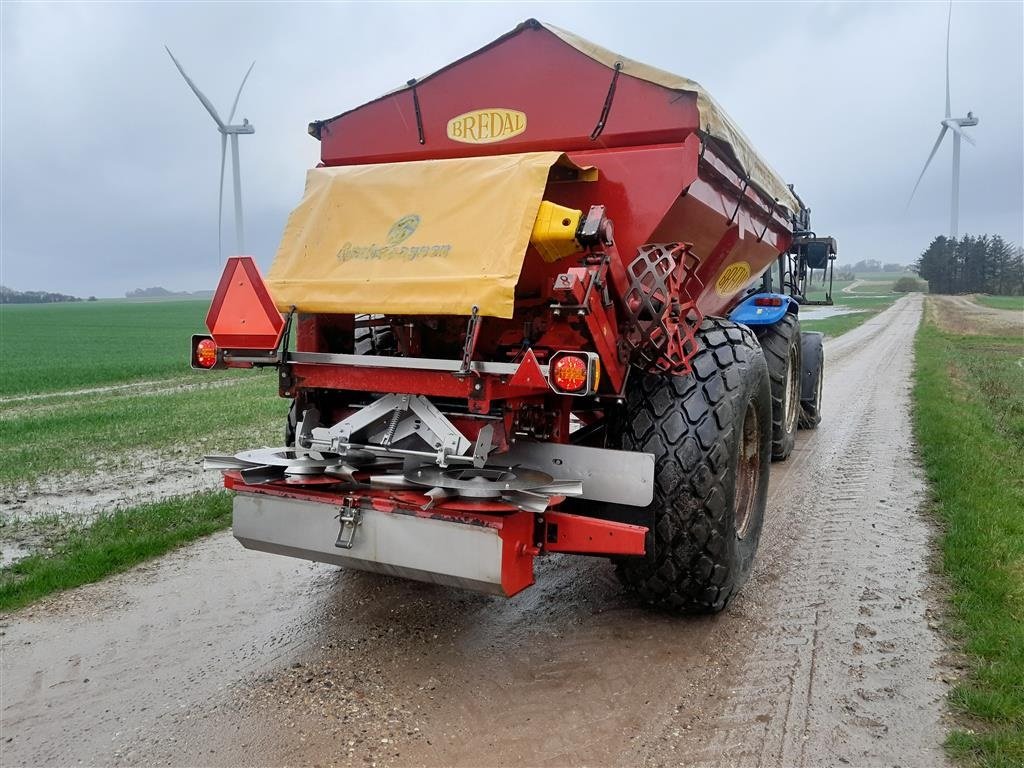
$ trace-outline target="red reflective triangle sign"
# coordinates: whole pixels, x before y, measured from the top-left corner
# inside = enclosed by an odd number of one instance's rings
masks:
[[[252,257],[248,256],[234,256],[228,258],[206,319],[206,325],[219,348],[269,350],[276,348],[284,327],[283,317],[277,309]]]
[[[530,349],[508,383],[509,387],[516,387],[548,390],[548,385],[534,352]]]

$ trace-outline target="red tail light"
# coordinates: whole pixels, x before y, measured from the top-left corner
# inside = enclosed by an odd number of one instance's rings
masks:
[[[193,368],[206,369],[211,369],[217,367],[222,367],[220,357],[219,350],[214,340],[210,336],[197,335],[193,337],[192,346],[191,364]]]
[[[783,300],[778,297],[757,297],[754,302],[755,306],[770,307],[778,307],[782,306]]]
[[[597,355],[590,352],[572,352],[563,351],[555,353],[551,358],[549,365],[549,383],[555,391],[563,394],[582,395],[592,394],[597,390],[600,379],[600,363]]]
[[[568,392],[578,392],[586,387],[588,378],[587,362],[584,358],[573,355],[567,355],[560,358],[553,364],[552,375],[555,386],[559,389]]]

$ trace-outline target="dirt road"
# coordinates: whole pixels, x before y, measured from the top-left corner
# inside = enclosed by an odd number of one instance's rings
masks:
[[[914,459],[907,411],[912,338],[921,314],[921,297],[911,296],[827,346],[826,415],[818,431],[801,434],[791,460],[773,467],[768,521],[753,579],[724,615],[686,620],[640,610],[623,594],[604,560],[554,557],[541,561],[537,585],[511,601],[245,552],[225,533],[106,582],[69,593],[3,619],[1,764],[86,764],[623,765],[942,765],[943,720],[942,643],[933,630],[928,570],[931,531],[918,512],[923,490]]]

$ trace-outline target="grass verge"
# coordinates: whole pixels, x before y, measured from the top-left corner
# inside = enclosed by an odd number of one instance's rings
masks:
[[[946,747],[967,764],[993,767],[1024,765],[1024,376],[1021,371],[1024,349],[1021,339],[954,335],[941,331],[927,317],[916,339],[915,404],[915,429],[934,497],[934,507],[943,524],[942,561],[952,587],[952,630],[970,660],[970,671],[951,693],[951,704],[965,716],[972,727],[952,733]]]
[[[856,327],[878,313],[873,311],[865,311],[839,315],[818,320],[811,319],[807,320],[801,320],[800,324],[801,330],[808,331],[821,332],[830,337],[840,335]]]
[[[181,497],[116,510],[68,531],[50,553],[31,555],[0,570],[0,611],[16,609],[49,594],[94,582],[226,527],[230,523],[231,503],[229,495],[223,491]]]

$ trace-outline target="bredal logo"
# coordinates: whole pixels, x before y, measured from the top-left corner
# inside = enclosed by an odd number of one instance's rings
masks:
[[[716,286],[716,292],[723,298],[728,297],[740,290],[749,281],[751,274],[751,270],[749,264],[740,260],[730,265],[722,272],[717,281]]]
[[[463,143],[478,144],[485,144],[503,141],[523,133],[527,126],[527,118],[524,112],[501,108],[474,110],[449,119],[447,126],[447,135],[449,139]]]
[[[339,261],[391,259],[400,259],[413,260],[426,257],[447,257],[453,247],[449,244],[415,245],[403,245],[416,231],[421,221],[420,215],[408,214],[395,221],[386,234],[386,244],[372,243],[365,245],[355,245],[347,241],[336,254]]]

